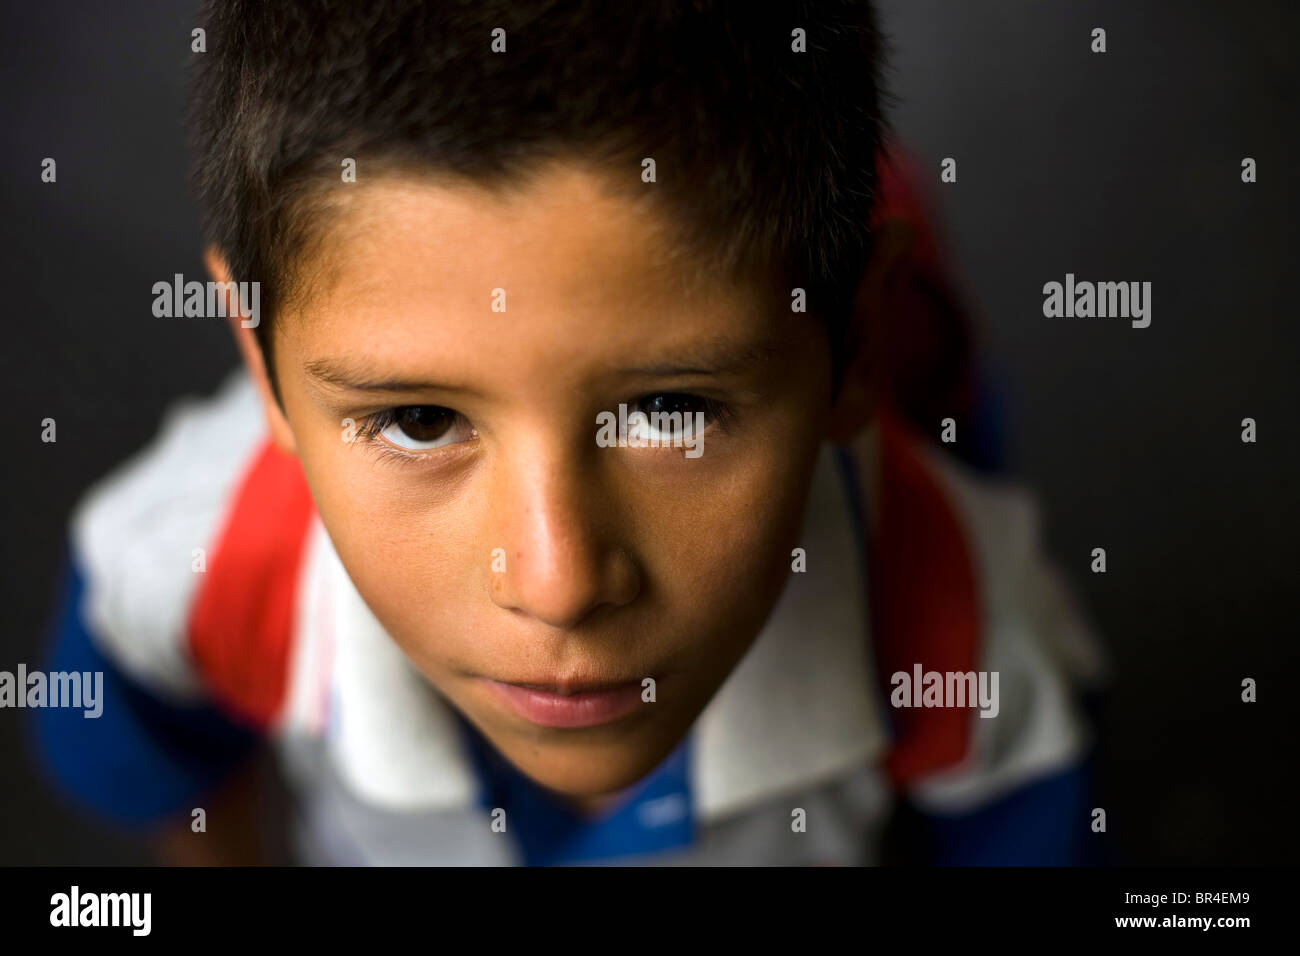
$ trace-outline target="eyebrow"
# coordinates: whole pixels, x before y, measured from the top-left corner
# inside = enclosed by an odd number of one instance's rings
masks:
[[[721,343],[705,346],[696,346],[682,351],[671,360],[644,365],[620,367],[614,370],[617,374],[629,376],[662,377],[733,374],[765,363],[780,355],[780,349],[768,343]],[[305,363],[304,368],[307,374],[318,382],[341,389],[365,392],[406,392],[436,390],[454,392],[471,391],[465,387],[424,380],[383,377],[349,359],[315,359]]]
[[[617,370],[620,374],[659,377],[732,374],[765,364],[779,355],[781,350],[772,344],[764,342],[744,343],[746,344],[723,343],[686,349],[672,360],[645,365],[622,367]]]
[[[392,378],[385,378],[351,360],[318,359],[305,362],[304,368],[308,376],[324,384],[346,390],[372,392],[400,392],[423,391],[434,389],[445,391],[469,391],[464,387],[423,380]]]

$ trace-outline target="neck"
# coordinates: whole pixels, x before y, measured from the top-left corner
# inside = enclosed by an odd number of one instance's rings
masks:
[[[568,807],[584,817],[590,818],[602,815],[619,802],[620,793],[578,797],[568,796],[564,797],[564,802]]]

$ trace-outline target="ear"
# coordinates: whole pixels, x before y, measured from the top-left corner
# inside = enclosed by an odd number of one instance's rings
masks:
[[[829,437],[834,443],[845,444],[872,422],[888,383],[889,369],[890,328],[897,315],[900,291],[911,274],[911,256],[915,235],[913,227],[904,219],[892,219],[880,223],[876,230],[871,257],[865,268],[852,305],[844,346],[846,350],[841,383],[831,411]]]
[[[244,326],[238,302],[227,292],[226,315],[242,359],[259,394],[271,438],[279,449],[291,455],[296,455],[296,445],[291,428],[271,387],[263,354],[252,329]],[[215,247],[209,246],[204,253],[204,261],[212,280],[222,283],[234,283],[230,271],[224,258]]]

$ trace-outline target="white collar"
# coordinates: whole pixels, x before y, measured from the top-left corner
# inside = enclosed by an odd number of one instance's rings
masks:
[[[794,573],[759,637],[693,725],[691,787],[697,818],[707,822],[866,765],[879,755],[885,743],[869,647],[864,571],[853,528],[854,509],[830,445],[819,456],[800,545],[806,552],[807,572]],[[304,647],[298,652],[289,726],[300,726],[320,696],[317,681],[328,672],[332,715],[326,748],[346,783],[365,801],[393,810],[437,810],[470,805],[477,786],[452,710],[428,685],[385,632],[358,594],[318,521],[305,570],[301,620]],[[332,645],[332,665],[319,663]]]

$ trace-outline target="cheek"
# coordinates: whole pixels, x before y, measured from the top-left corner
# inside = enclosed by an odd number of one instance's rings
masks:
[[[643,558],[651,563],[672,607],[683,609],[692,619],[690,627],[696,634],[715,633],[718,640],[749,640],[773,606],[789,574],[791,549],[797,545],[818,445],[789,434],[788,439],[757,442],[733,456],[687,505],[660,509],[660,514],[672,514],[671,520],[654,522],[654,551],[642,550]]]
[[[451,627],[440,627],[440,616],[452,617],[452,608],[463,610],[474,583],[469,555],[475,553],[459,509],[442,507],[449,494],[436,483],[399,474],[393,465],[379,460],[365,447],[327,440],[299,444],[301,459],[321,517],[338,554],[360,594],[396,640],[408,649],[421,633],[456,633]],[[491,556],[483,555],[485,567]]]

